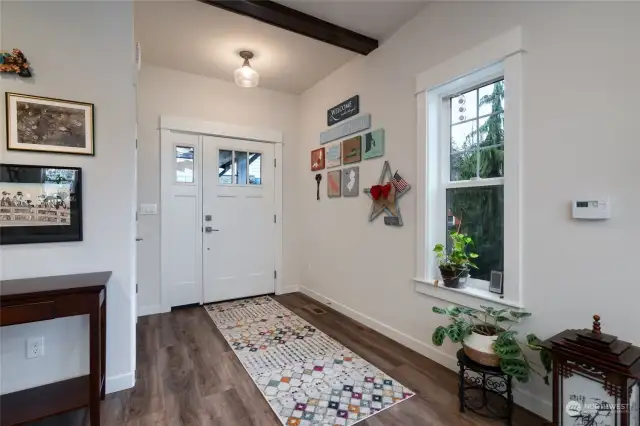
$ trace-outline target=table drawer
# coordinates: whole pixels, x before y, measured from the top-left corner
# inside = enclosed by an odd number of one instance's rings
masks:
[[[48,320],[55,318],[55,301],[45,301],[47,302],[28,303],[17,305],[0,307],[0,322],[2,326]]]

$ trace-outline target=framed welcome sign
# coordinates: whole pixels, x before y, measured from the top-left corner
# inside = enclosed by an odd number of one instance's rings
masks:
[[[352,97],[329,109],[327,112],[327,126],[330,126],[342,121],[359,113],[359,94]]]

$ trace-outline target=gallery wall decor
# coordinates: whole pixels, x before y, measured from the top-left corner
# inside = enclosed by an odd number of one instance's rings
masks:
[[[338,143],[333,143],[325,147],[326,153],[325,152],[326,162],[326,169],[337,167],[341,165],[342,152],[342,147],[340,142],[336,142]]]
[[[342,195],[345,197],[353,197],[358,196],[359,192],[359,167],[350,167],[342,170]]]
[[[352,97],[329,109],[327,112],[327,126],[331,126],[340,122],[359,113],[359,94]]]
[[[38,151],[54,153],[89,155],[94,155],[94,104],[12,93],[6,93],[7,149],[12,150]]]
[[[362,149],[361,136],[358,136],[342,141],[342,160],[344,165],[360,162],[361,160]]]
[[[371,114],[367,114],[349,120],[326,131],[320,134],[320,144],[324,144],[347,136],[356,133],[369,129],[371,126]]]
[[[384,155],[385,143],[385,136],[384,129],[378,129],[374,131],[369,132],[364,135],[363,146],[363,155],[365,160],[368,159],[379,157]]]
[[[378,183],[370,188],[365,189],[364,192],[373,200],[369,217],[369,221],[372,221],[385,211],[387,215],[384,220],[385,225],[394,226],[402,226],[403,224],[400,209],[397,203],[399,199],[407,193],[411,188],[409,184],[400,176],[398,172],[392,175],[389,162],[385,160]]]
[[[340,169],[335,171],[329,171],[327,174],[327,196],[330,198],[341,197],[341,173]]]
[[[325,168],[325,148],[322,148],[311,151],[311,171],[316,171],[321,170]]]
[[[322,174],[319,173],[315,175],[315,180],[317,184],[317,193],[316,193],[318,202],[320,199],[320,184],[322,180]]]
[[[29,67],[30,65],[22,51],[18,49],[14,49],[10,52],[0,52],[0,72],[5,73],[12,73],[17,74],[21,77],[27,78],[32,76]]]
[[[0,164],[0,244],[16,244],[73,241],[82,241],[82,169],[73,167],[41,166],[30,165]]]

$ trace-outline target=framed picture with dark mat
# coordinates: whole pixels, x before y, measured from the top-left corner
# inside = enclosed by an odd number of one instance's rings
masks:
[[[45,166],[6,164],[0,164],[0,244],[16,244],[79,241],[83,240],[82,215],[82,169],[73,167]]]

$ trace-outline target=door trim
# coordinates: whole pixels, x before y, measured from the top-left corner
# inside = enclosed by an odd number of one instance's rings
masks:
[[[160,117],[160,129],[165,129],[215,136],[279,144],[283,144],[283,134],[281,131],[265,128],[237,125],[229,123],[216,122],[176,116],[169,116],[165,115]]]
[[[283,245],[283,160],[283,133],[277,130],[202,120],[191,118],[165,115],[160,117],[160,141],[162,145],[162,135],[172,131],[185,132],[198,134],[269,143],[274,144],[275,173],[274,192],[274,213],[276,217],[275,246],[275,267],[277,272],[275,280],[275,294],[284,294]],[[170,312],[171,306],[164,290],[168,284],[161,273],[160,294],[160,312]],[[165,249],[161,231],[161,264],[164,264]],[[198,155],[200,164],[202,156]],[[161,194],[163,192],[161,179]],[[161,218],[160,216],[162,230],[162,215]]]

